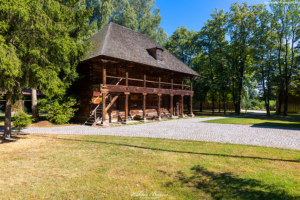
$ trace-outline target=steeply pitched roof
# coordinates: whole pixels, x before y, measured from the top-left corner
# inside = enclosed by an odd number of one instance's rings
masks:
[[[164,50],[163,55],[163,61],[158,61],[149,54],[147,50],[154,47],[159,47],[161,46],[149,37],[143,34],[134,31],[125,27],[116,24],[111,22],[110,24],[105,27],[91,38],[92,46],[87,55],[83,60],[88,60],[95,57],[103,55],[137,63],[148,65],[164,69],[170,70],[187,74],[195,76],[199,76],[199,74],[186,65],[166,50]]]

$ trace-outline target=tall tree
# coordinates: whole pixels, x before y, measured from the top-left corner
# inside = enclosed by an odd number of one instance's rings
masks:
[[[196,32],[192,30],[190,31],[184,27],[182,26],[174,31],[174,33],[170,36],[169,37],[165,45],[164,46],[168,51],[174,55],[180,60],[187,65],[191,67],[193,59],[197,50],[196,39],[197,41],[197,36]]]
[[[228,15],[224,13],[224,10],[218,10],[216,9],[212,15],[212,20],[210,21],[212,29],[210,34],[212,35],[214,43],[213,50],[212,54],[213,54],[214,59],[214,63],[216,70],[216,81],[215,83],[217,88],[218,94],[219,110],[220,112],[221,96],[224,110],[224,114],[226,114],[226,102],[228,101],[227,96],[229,92],[229,84],[230,80],[228,79],[229,73],[228,62],[227,58],[228,58],[227,52],[228,48],[228,43],[226,39],[226,35],[228,30],[227,27],[228,19]]]
[[[267,112],[267,116],[270,116],[270,101],[275,99],[276,73],[276,64],[274,55],[275,51],[276,43],[274,43],[274,35],[272,31],[270,22],[272,17],[270,13],[266,10],[264,5],[259,5],[257,16],[255,20],[255,24],[253,34],[252,45],[253,49],[252,49],[254,61],[255,68],[252,70],[255,72],[254,75],[259,84],[260,88],[259,89],[262,99],[265,103],[266,110]]]
[[[6,90],[6,95],[5,118],[5,122],[4,137],[10,137],[9,133],[11,132],[11,122],[10,124],[11,117],[12,95],[14,87],[18,86],[16,79],[20,77],[21,76],[20,69],[21,63],[19,59],[18,58],[15,46],[12,44],[13,42],[10,38],[6,37],[3,37],[3,35],[1,35],[4,31],[9,29],[9,25],[8,25],[7,21],[2,21],[2,23],[0,23],[0,75],[1,73],[0,86],[1,88]],[[10,10],[13,12],[20,13],[20,10],[17,8]],[[16,18],[17,21],[22,21],[22,19],[20,19]]]
[[[80,3],[80,7],[84,7],[88,9],[93,9],[93,14],[89,19],[89,23],[93,27],[87,36],[83,37],[86,39],[93,35],[100,30],[110,22],[114,22],[118,24],[126,27],[146,35],[150,37],[156,41],[163,46],[167,36],[163,28],[160,27],[161,19],[160,10],[155,5],[155,0],[82,0]]]
[[[229,24],[228,26],[229,30],[229,34],[231,42],[231,63],[233,67],[232,71],[234,74],[233,85],[233,93],[235,104],[237,114],[240,114],[240,107],[242,95],[244,76],[245,76],[245,72],[249,62],[251,49],[250,44],[252,37],[253,28],[254,24],[254,20],[257,14],[258,9],[259,5],[248,6],[248,4],[244,3],[241,5],[235,3],[230,7],[229,18]],[[237,93],[234,93],[236,89]]]
[[[195,80],[195,84],[193,84],[194,95],[193,99],[198,102],[200,102],[200,107],[199,111],[203,113],[203,109],[202,105],[205,101],[206,103],[207,96],[210,86],[209,84],[210,76],[208,68],[206,66],[208,65],[204,62],[208,61],[205,59],[203,59],[203,53],[202,51],[197,54],[196,54],[194,59],[193,60],[193,69],[201,76]]]
[[[211,99],[212,104],[212,108],[213,114],[215,109],[215,102],[219,102],[219,110],[220,112],[221,97],[222,95],[222,100],[224,108],[225,108],[226,97],[228,92],[228,72],[227,63],[228,65],[227,56],[227,49],[228,43],[225,38],[226,37],[227,29],[228,16],[221,10],[216,9],[213,14],[211,14],[212,19],[208,20],[202,28],[199,34],[200,43],[203,49],[202,57],[207,70],[207,74],[209,77],[209,96]],[[224,109],[225,114],[227,109]]]
[[[194,62],[196,54],[196,52],[200,51],[199,46],[197,43],[198,34],[194,31],[192,30],[190,31],[183,26],[179,28],[175,30],[175,31],[168,39],[164,46],[168,51],[174,55],[180,60],[187,65],[192,68],[194,68]],[[185,103],[187,106],[189,110],[190,108],[189,103],[190,105],[190,103],[189,99],[185,99]],[[188,79],[189,80],[184,80],[186,84],[190,84],[190,80]],[[196,79],[194,85],[198,85],[198,81],[197,83]],[[198,87],[194,87],[194,90],[200,88]],[[198,92],[200,91],[196,91],[196,93]]]
[[[299,30],[300,32],[300,9],[298,0],[271,0],[270,8],[273,14],[272,26],[274,31],[276,35],[276,42],[278,43],[277,56],[279,70],[280,84],[281,91],[284,97],[284,116],[288,116],[288,97],[291,80],[295,73],[296,69],[299,65],[295,61],[296,56],[298,51],[296,48],[300,38]]]
[[[76,65],[83,56],[89,44],[83,44],[79,40],[84,32],[87,28],[86,21],[90,13],[84,9],[79,9],[76,1],[71,0],[67,1],[51,0],[34,0],[30,1],[20,0],[12,1],[2,1],[0,4],[0,20],[6,23],[6,28],[1,30],[1,34],[7,47],[13,45],[16,62],[21,63],[18,68],[18,75],[14,80],[18,85],[9,84],[9,80],[2,83],[8,91],[7,99],[8,105],[11,101],[11,94],[14,87],[33,87],[37,86],[43,93],[50,97],[56,94],[62,94],[76,77]],[[5,118],[5,126],[4,137],[10,137],[11,133],[10,126],[10,106],[8,106]]]

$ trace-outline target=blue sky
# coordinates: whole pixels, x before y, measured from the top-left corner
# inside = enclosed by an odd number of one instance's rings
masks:
[[[269,0],[246,0],[242,1],[234,0],[156,0],[156,7],[160,8],[160,12],[162,19],[161,27],[164,28],[167,34],[171,35],[178,27],[183,26],[190,30],[191,29],[197,31],[199,31],[203,25],[206,20],[210,19],[210,15],[216,8],[220,9],[224,8],[225,11],[229,11],[229,9],[232,3],[237,2],[241,3],[246,1],[249,5],[260,4],[267,2]]]

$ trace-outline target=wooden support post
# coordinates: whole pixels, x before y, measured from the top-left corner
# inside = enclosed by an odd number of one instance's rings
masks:
[[[106,111],[106,99],[107,91],[103,90],[105,91],[102,90],[102,121],[101,125],[104,126],[108,126],[107,122],[106,121],[106,116],[107,112]]]
[[[172,87],[174,86],[173,83],[173,73],[171,73],[171,90],[175,89]]]
[[[193,110],[193,97],[194,96],[190,95],[190,112],[188,116],[190,117],[194,117]],[[193,78],[191,75],[190,80],[190,91],[193,91],[193,83],[192,80],[193,82]]]
[[[183,75],[182,77],[181,86],[181,90],[184,90],[184,86]]]
[[[158,111],[157,109],[158,116],[158,120],[161,120],[161,109],[160,105],[161,99],[161,94],[158,94]]]
[[[170,97],[170,117],[174,116],[173,115],[173,111],[174,113],[173,109],[174,105],[173,107],[173,96],[175,95],[171,94]]]
[[[193,97],[191,94],[190,99],[190,114],[187,116],[191,117],[194,117],[193,110]]]
[[[181,95],[181,113],[180,117],[184,117],[184,95]]]
[[[102,61],[103,65],[102,63],[102,76],[103,88],[106,88],[106,67],[107,61],[103,60]]]
[[[146,118],[146,103],[147,93],[143,93],[143,121],[144,121],[148,120]]]
[[[129,110],[128,109],[128,97],[130,93],[128,92],[123,93],[125,94],[125,122],[122,123],[127,123],[128,119]]]
[[[190,91],[193,91],[193,83],[192,80],[193,82],[193,77],[191,75],[190,80]]]
[[[161,87],[161,71],[159,71],[159,90]]]
[[[128,86],[128,77],[129,79],[128,74],[128,66],[125,67],[126,73],[126,86]]]
[[[146,79],[146,69],[144,67],[144,87],[146,87],[146,82],[147,84]]]

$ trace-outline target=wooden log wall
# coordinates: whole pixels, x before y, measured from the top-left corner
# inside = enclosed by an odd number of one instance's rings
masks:
[[[179,73],[173,73],[173,75],[169,71],[162,71],[156,68],[151,68],[143,66],[138,66],[136,65],[112,62],[108,62],[106,65],[106,81],[107,85],[115,85],[122,77],[122,81],[118,84],[121,86],[126,86],[126,68],[127,66],[129,76],[128,85],[143,88],[144,86],[144,69],[146,72],[146,88],[159,88],[159,75],[161,74],[160,82],[161,82],[160,88],[171,90],[171,77],[173,76],[173,89],[176,90],[182,90],[182,84],[183,76]],[[92,106],[91,102],[96,99],[95,92],[100,93],[100,85],[103,81],[102,75],[103,69],[103,64],[101,60],[87,62],[83,63],[78,66],[77,71],[80,75],[81,78],[71,86],[70,90],[78,96],[78,100],[81,105],[76,113],[76,119],[86,119],[89,115],[96,105]],[[105,118],[110,122],[117,120],[118,116],[125,117],[125,95],[122,91],[117,100],[110,108],[107,112]],[[128,104],[129,114],[133,116],[139,115],[143,116],[143,93],[129,93]],[[158,94],[146,94],[146,114],[152,116],[157,116],[158,112]],[[170,95],[162,95],[160,105],[160,113],[170,114]],[[181,106],[181,96],[175,95],[173,98],[173,111],[176,112],[176,107]],[[101,97],[97,99],[97,103],[101,102]],[[118,93],[111,93],[112,98]],[[186,94],[191,94],[188,90]]]
[[[118,120],[118,116],[125,117],[125,95],[120,95],[116,103],[112,105],[112,106],[108,111],[106,117],[106,118],[109,122],[113,122]],[[134,117],[138,116],[143,117],[143,95],[141,94],[130,94],[129,97],[129,101],[128,105],[129,109],[129,114]],[[146,95],[146,115],[151,116],[157,116],[158,112],[158,95],[153,95],[149,94],[151,95]],[[170,96],[168,95],[162,95],[160,105],[161,109],[160,109],[162,114],[170,114]],[[175,96],[175,100],[174,102],[181,104],[181,102],[180,97],[176,98],[178,96]],[[116,93],[112,93],[112,97],[116,95]],[[176,110],[176,106],[172,109]]]
[[[300,111],[300,97],[297,97],[293,95],[289,94],[288,101],[288,113],[299,113]],[[279,107],[279,98],[277,98],[276,101],[276,110],[278,113]],[[281,108],[281,113],[285,112],[284,111],[284,99],[283,97]]]
[[[93,74],[93,68],[92,63],[88,62],[89,63],[79,64],[77,68],[77,72],[80,74],[80,78],[72,84],[72,85],[69,90],[71,93],[75,94],[78,100],[78,103],[80,103],[79,110],[76,112],[75,119],[80,120],[86,120],[87,116],[89,115],[90,109],[90,103],[92,96],[92,91],[97,88],[92,88]]]

